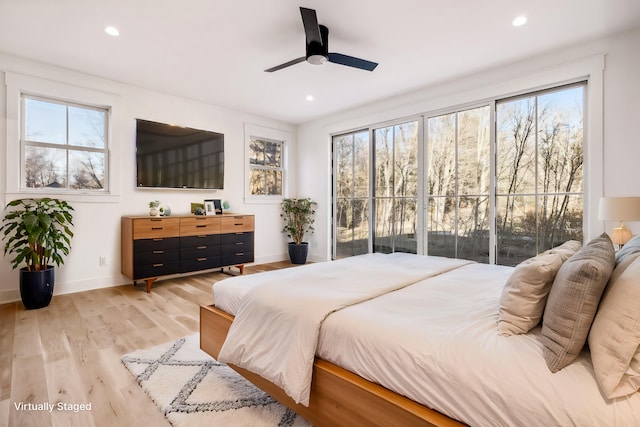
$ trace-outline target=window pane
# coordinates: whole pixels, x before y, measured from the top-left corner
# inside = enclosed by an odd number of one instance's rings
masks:
[[[531,97],[497,104],[497,188],[498,194],[512,194],[523,193],[534,194],[536,179],[535,173],[536,157],[535,137],[536,123],[536,97]]]
[[[375,231],[373,246],[375,252],[392,253],[394,245],[393,214],[393,198],[377,198],[375,201],[375,222],[374,233]]]
[[[393,177],[396,196],[412,196],[417,197],[418,191],[418,184],[417,180],[418,174],[417,158],[418,154],[418,125],[416,121],[394,126],[394,132],[395,136],[394,141],[394,175]]]
[[[490,178],[490,147],[489,106],[460,112],[458,116],[458,184],[459,194],[478,195],[489,194]]]
[[[583,235],[583,197],[578,195],[545,195],[540,198],[538,209],[538,252],[542,252],[570,240],[575,240],[582,241]]]
[[[69,106],[69,144],[78,146],[82,146],[98,148],[105,148],[105,134],[106,112],[95,110]]]
[[[338,199],[336,202],[336,258],[340,258],[368,253],[369,226],[368,221],[368,201],[365,199]]]
[[[438,195],[442,196],[450,194],[455,194],[456,183],[455,178],[456,169],[455,160],[455,114],[449,114],[428,119],[427,163],[428,171],[428,186],[427,190],[429,195]]]
[[[467,259],[487,263],[489,262],[489,238],[490,234],[489,225],[489,196],[473,197],[466,197],[464,196],[459,198],[458,209],[458,227],[457,250],[457,258]]]
[[[270,195],[282,195],[282,182],[281,184],[282,179],[280,171],[273,171],[269,170],[265,172],[266,181],[265,183],[266,187],[263,194]]]
[[[536,209],[534,196],[499,196],[497,199],[497,263],[504,265],[515,265],[537,254],[536,241],[537,232],[536,229]]]
[[[104,189],[105,165],[105,158],[104,153],[90,152],[71,150],[69,152],[69,174],[70,180],[69,187],[73,189]]]
[[[374,134],[375,142],[375,176],[376,178],[375,197],[380,197],[391,196],[393,191],[393,171],[394,167],[393,160],[393,127],[386,127],[388,128],[376,129]]]
[[[398,252],[417,253],[416,224],[417,226],[417,199],[409,198],[411,199],[396,199],[394,216],[395,222],[394,232],[396,236],[394,240],[394,252]]]
[[[429,197],[428,210],[428,224],[427,228],[428,238],[428,254],[438,256],[455,257],[455,247],[456,243],[455,232],[455,199],[451,197]]]
[[[265,171],[258,169],[251,169],[250,172],[250,191],[252,195],[265,195]]]
[[[582,192],[583,182],[583,125],[582,121],[583,103],[583,87],[577,87],[572,89],[549,93],[539,97],[538,129],[538,191],[546,193],[553,192]]]
[[[66,133],[67,110],[65,105],[28,98],[24,98],[25,106],[25,139],[29,141],[38,142],[43,142],[57,144],[66,144],[67,132]]]
[[[260,165],[264,165],[264,142],[260,140],[255,139],[251,139],[249,147],[250,151],[250,164]]]
[[[281,144],[275,142],[267,141],[264,142],[265,151],[264,155],[265,161],[265,165],[276,168],[281,168]]]
[[[62,149],[27,146],[25,149],[25,188],[41,188],[45,187],[56,188],[66,188],[66,150]]]
[[[353,157],[354,170],[353,174],[354,188],[354,197],[367,197],[369,194],[369,132],[361,132],[354,135],[354,146]]]
[[[344,198],[351,197],[353,190],[353,136],[351,135],[338,137],[335,145],[336,155],[336,187],[337,197]]]

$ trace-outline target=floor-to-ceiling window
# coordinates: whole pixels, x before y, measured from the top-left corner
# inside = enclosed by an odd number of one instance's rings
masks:
[[[340,135],[333,137],[334,163],[334,241],[334,258],[339,258],[362,254],[369,252],[369,203],[370,161],[369,130]]]
[[[470,259],[482,262],[489,262],[490,246],[489,238],[490,233],[490,109],[487,105],[476,108],[459,111],[427,118],[427,195],[428,199],[427,216],[427,254]]]
[[[583,218],[583,119],[585,83],[496,102],[496,109],[496,169],[497,181],[496,196],[497,264],[513,265],[569,239],[582,240]]]
[[[374,221],[373,248],[374,252],[402,252],[417,253],[417,240],[416,236],[417,222],[418,187],[418,120],[379,128],[373,130],[374,160],[374,185],[373,189]]]

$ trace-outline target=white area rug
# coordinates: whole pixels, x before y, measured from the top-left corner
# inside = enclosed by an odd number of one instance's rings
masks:
[[[197,426],[222,426],[237,427],[284,426],[301,427],[310,425],[306,421],[259,389],[224,364],[218,362],[199,349],[199,333],[181,339],[174,343],[169,343],[144,350],[139,350],[122,357],[122,362],[129,369],[143,389],[151,398],[174,426],[178,427]]]

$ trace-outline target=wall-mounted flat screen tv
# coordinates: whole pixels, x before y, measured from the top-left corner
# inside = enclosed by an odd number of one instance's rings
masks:
[[[146,120],[136,119],[136,144],[137,188],[177,188],[200,189],[223,189],[224,181],[224,134],[214,132],[164,124]]]

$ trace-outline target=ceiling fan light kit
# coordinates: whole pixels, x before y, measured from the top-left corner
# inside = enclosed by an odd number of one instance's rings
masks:
[[[280,70],[304,61],[314,65],[321,65],[327,62],[330,62],[368,71],[372,71],[377,67],[377,63],[343,54],[339,53],[328,53],[328,37],[329,31],[326,26],[318,24],[316,10],[300,7],[301,14],[306,38],[306,55],[268,69],[264,72],[272,72]]]

